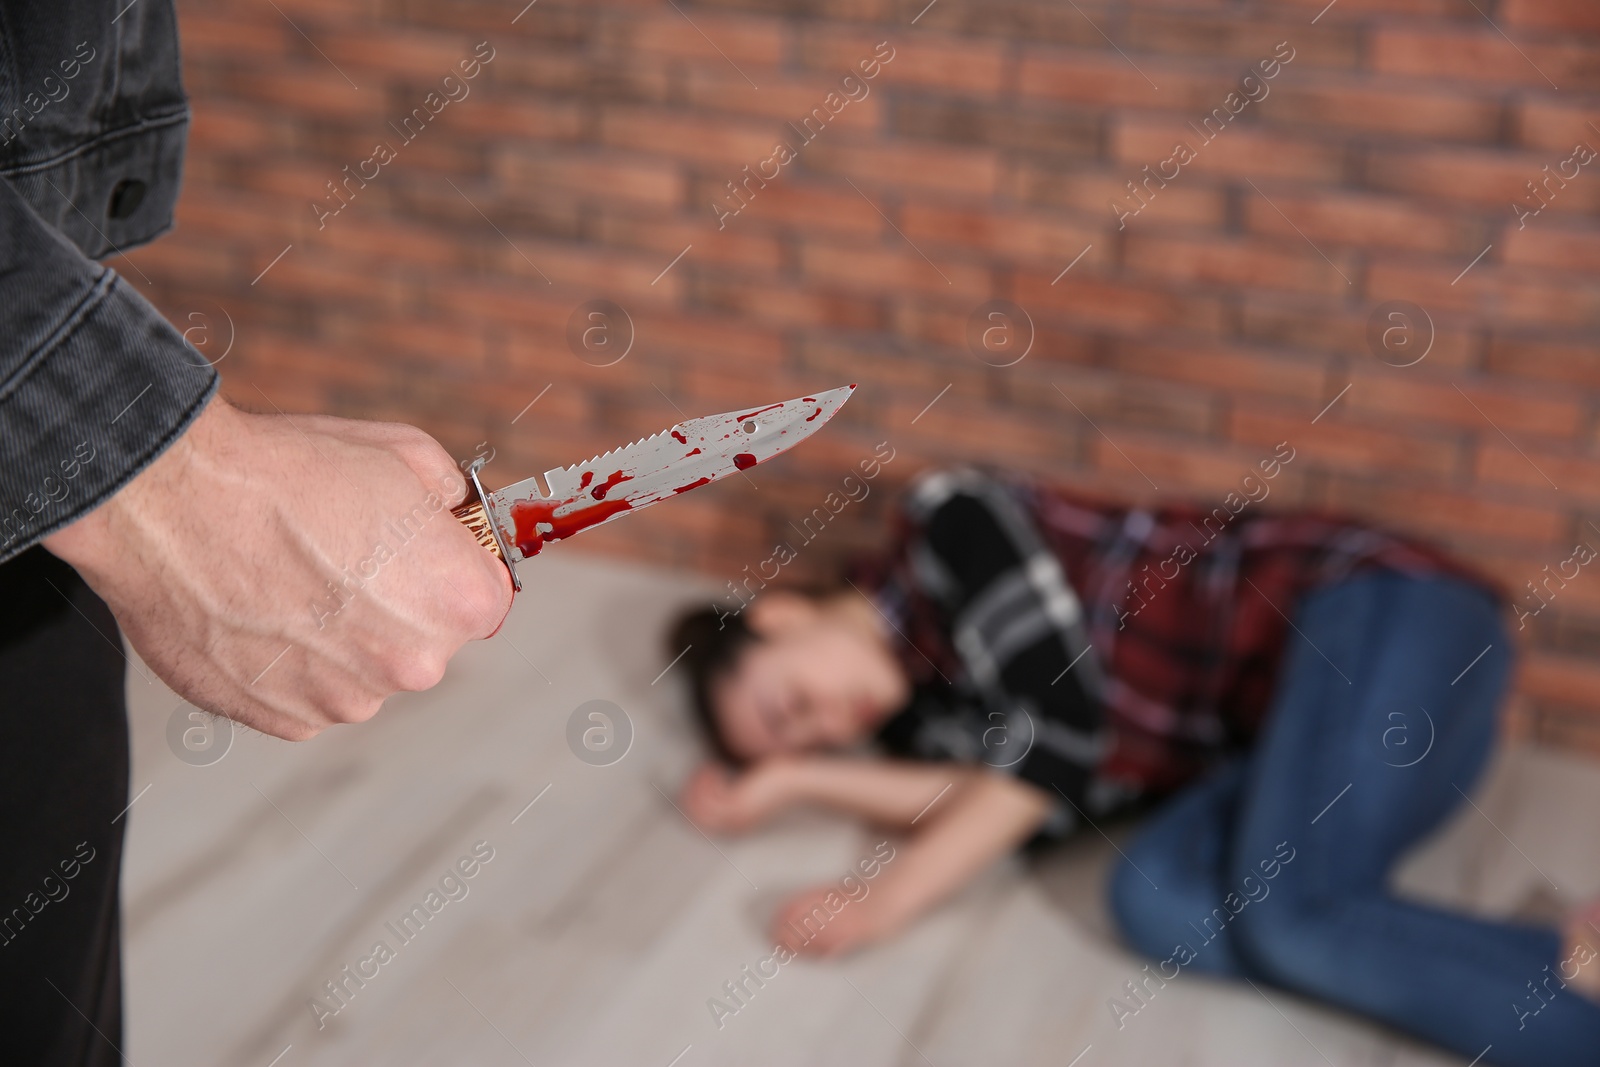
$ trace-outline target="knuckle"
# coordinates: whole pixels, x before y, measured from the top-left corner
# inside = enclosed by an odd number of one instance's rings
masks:
[[[410,655],[394,659],[389,665],[389,678],[396,689],[406,691],[422,691],[432,688],[443,678],[448,658],[433,650],[419,650]]]
[[[279,738],[292,742],[301,742],[310,740],[322,732],[324,724],[302,721],[297,721],[276,732]]]
[[[453,461],[441,444],[425,431],[411,426],[401,426],[397,434],[396,447],[430,466],[440,465],[454,467]]]
[[[503,565],[496,560],[490,559],[490,566],[482,570],[482,579],[478,584],[476,607],[481,615],[491,624],[498,623],[509,609],[511,603],[512,591],[509,576]]]
[[[380,697],[362,693],[353,693],[341,696],[329,703],[325,710],[326,717],[330,720],[327,724],[313,725],[311,737],[321,732],[325,725],[340,724],[351,724],[364,722],[375,716],[382,702]]]

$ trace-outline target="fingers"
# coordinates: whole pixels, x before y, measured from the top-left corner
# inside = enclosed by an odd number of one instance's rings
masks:
[[[449,532],[457,565],[440,571],[445,584],[443,611],[450,617],[455,619],[466,639],[486,639],[498,631],[509,612],[513,598],[513,590],[508,569],[495,555],[481,546],[465,527],[451,518],[458,528]]]
[[[396,451],[416,473],[423,484],[441,493],[447,507],[456,507],[466,498],[466,481],[455,461],[437,441],[423,431],[407,426],[399,426],[395,446]]]
[[[387,449],[403,460],[425,486],[440,493],[447,507],[455,507],[465,499],[466,481],[456,462],[438,442],[424,431],[408,424],[345,419],[328,416],[297,416],[295,421],[308,428],[313,427],[353,442]]]
[[[448,508],[461,504],[467,494],[465,478],[452,457],[436,440],[422,430],[405,424],[379,423],[373,425],[382,435],[382,442],[394,451],[414,472],[426,487],[441,493]]]

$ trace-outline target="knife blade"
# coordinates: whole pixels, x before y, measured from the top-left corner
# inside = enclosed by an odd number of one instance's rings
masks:
[[[452,512],[509,568],[515,589],[521,588],[516,565],[537,554],[546,545],[749,468],[787,451],[830,421],[856,388],[855,384],[774,404],[688,419],[651,436],[574,465],[546,471],[544,487],[534,476],[493,491],[484,488],[478,476],[483,460],[475,461],[468,471],[468,498]]]

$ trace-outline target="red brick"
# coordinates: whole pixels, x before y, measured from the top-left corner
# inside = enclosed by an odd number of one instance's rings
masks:
[[[357,270],[329,255],[311,256],[303,248],[290,251],[268,269],[277,252],[263,249],[249,265],[265,272],[255,287],[263,294],[289,294],[305,300],[344,299],[356,305],[391,309],[401,306],[401,286],[391,275],[365,270]]]
[[[671,158],[685,159],[728,168],[727,178],[735,178],[744,164],[753,167],[771,156],[775,145],[782,140],[795,140],[793,133],[781,136],[765,124],[733,123],[725,117],[698,116],[661,108],[646,108],[624,105],[607,105],[600,111],[600,139],[607,144],[634,152],[656,152]]]
[[[1383,79],[1374,81],[1364,75],[1359,77],[1281,78],[1259,105],[1261,119],[1272,124],[1287,124],[1302,131],[1309,125],[1438,140],[1492,141],[1498,138],[1502,107],[1496,98],[1422,88],[1413,82]]]
[[[1550,545],[1563,538],[1567,521],[1556,509],[1510,503],[1484,495],[1442,490],[1433,487],[1393,485],[1379,486],[1346,480],[1334,480],[1330,503],[1337,510],[1354,512],[1380,521],[1384,525],[1407,530],[1448,545],[1475,540],[1533,545]]]
[[[1498,323],[1527,323],[1543,327],[1558,326],[1589,327],[1600,325],[1600,289],[1585,279],[1519,267],[1498,267],[1486,258],[1453,282],[1450,277],[1452,264],[1435,264],[1376,262],[1369,267],[1368,291],[1385,299],[1411,299],[1434,313],[1445,308]],[[1471,261],[1467,260],[1458,269],[1466,269]]]
[[[453,75],[458,83],[463,81],[458,62],[477,59],[474,49],[479,42],[459,33],[444,34],[406,29],[402,30],[361,25],[344,28],[314,28],[316,32],[307,31],[329,61],[345,71],[358,84],[387,76],[399,79],[402,83],[443,93],[440,83],[445,76]],[[491,60],[484,70],[491,69],[506,53],[494,48]],[[480,82],[475,78],[464,82],[469,95],[451,106],[468,98]]]
[[[1199,56],[1209,59],[1225,58],[1249,63],[1273,57],[1280,42],[1288,42],[1293,50],[1290,66],[1352,68],[1361,61],[1360,36],[1356,31],[1333,24],[1310,33],[1301,19],[1277,20],[1257,14],[1242,18],[1232,12],[1183,12],[1164,10],[1130,12],[1125,18],[1120,43],[1123,48]]]
[[[1074,430],[1061,419],[1043,419],[1036,422],[1018,417],[1002,419],[985,418],[987,407],[952,391],[919,418],[919,414],[930,399],[897,391],[888,402],[886,420],[890,441],[916,434],[920,451],[947,462],[988,463],[1057,470],[1073,462],[1079,453]],[[913,418],[919,419],[914,427],[909,424]]]
[[[605,57],[574,50],[561,50],[547,46],[536,50],[524,43],[515,49],[516,63],[504,65],[492,73],[496,91],[526,89],[583,99],[590,103],[602,101],[664,103],[672,97],[681,80],[681,65],[676,61],[656,56]]]
[[[1194,384],[1149,380],[1083,365],[1063,366],[1046,362],[1047,352],[1015,366],[991,373],[991,377],[1004,385],[1005,398],[1021,408],[1047,410],[1058,418],[1064,409],[1074,417],[1086,417],[1115,437],[1125,428],[1204,437],[1214,434],[1219,425],[1218,410],[1221,405],[1215,388],[1195,388]],[[1215,387],[1215,382],[1198,384]]]
[[[166,275],[225,276],[237,270],[237,256],[227,249],[213,246],[184,245],[174,242],[156,242],[125,254],[112,256],[108,261],[124,279],[141,290],[145,289],[145,277]]]
[[[1534,724],[1529,729],[1529,741],[1542,746],[1600,758],[1600,717],[1592,699],[1588,704],[1574,708],[1538,706]]]
[[[802,276],[825,286],[841,286],[856,292],[883,293],[906,291],[943,294],[954,300],[969,300],[975,305],[987,298],[990,280],[983,269],[948,257],[930,262],[904,243],[881,245],[850,245],[819,241],[804,241],[799,249]]]
[[[564,290],[576,288],[596,291],[623,303],[623,296],[631,296],[648,303],[666,303],[676,300],[681,292],[684,262],[660,277],[672,258],[664,255],[647,257],[643,253],[629,254],[572,243],[519,239],[513,234],[514,248],[504,241],[488,246],[500,270],[533,283],[546,284],[545,279]]]
[[[799,51],[802,62],[819,73],[860,75],[859,62],[873,59],[878,43],[887,41],[894,57],[882,66],[874,84],[898,87],[916,86],[946,91],[993,93],[999,92],[1007,63],[1004,44],[979,39],[949,37],[920,30],[911,35],[896,28],[867,33],[824,27],[807,27],[801,35]]]
[[[1090,245],[1098,242],[1104,251],[1097,257],[1091,249],[1079,266],[1092,267],[1106,256],[1107,227],[1043,213],[1018,214],[913,199],[904,204],[897,223],[910,240],[931,245],[954,244],[990,252],[1000,256],[1064,268]]]
[[[1353,387],[1341,402],[1347,410],[1460,428],[1487,438],[1503,432],[1518,441],[1533,436],[1568,438],[1575,436],[1584,418],[1584,405],[1576,398],[1554,390],[1524,386],[1519,388],[1494,379],[1459,380],[1414,374],[1422,367],[1394,368],[1374,363],[1353,368]]]
[[[1475,564],[1500,583],[1513,608],[1529,614],[1514,618],[1518,624],[1511,627],[1513,635],[1536,645],[1543,643],[1541,632],[1579,614],[1600,612],[1600,581],[1591,581],[1593,564],[1582,566],[1577,579],[1570,580],[1563,589],[1551,576],[1559,578],[1558,567],[1573,556],[1578,541],[1600,548],[1600,539],[1591,532],[1586,539],[1581,528],[1575,539],[1559,539],[1548,546],[1541,546],[1512,554],[1490,552],[1480,555]],[[1541,594],[1537,597],[1529,584],[1538,586]]]
[[[437,369],[443,379],[463,374],[480,375],[487,369],[488,357],[483,336],[476,326],[462,321],[447,322],[422,320],[413,315],[388,317],[375,322],[368,321],[360,314],[349,315],[336,312],[318,320],[319,340],[354,349],[363,344],[375,346],[387,360]]]
[[[1453,0],[1341,0],[1331,5],[1326,0],[1287,0],[1282,7],[1304,13],[1308,22],[1317,17],[1316,25],[1361,22],[1374,16],[1415,15],[1431,19],[1476,22],[1481,21],[1481,15],[1469,7],[1463,12],[1462,6]]]
[[[785,260],[784,248],[778,239],[758,227],[730,227],[718,232],[706,219],[673,217],[668,219],[646,218],[618,211],[602,211],[595,216],[591,233],[599,243],[618,248],[646,249],[663,254],[663,262],[668,262],[687,247],[694,245],[683,262],[692,262],[697,270],[708,265],[728,267],[769,277],[781,269]]]
[[[326,246],[352,257],[364,258],[376,265],[406,264],[417,267],[458,268],[471,265],[476,259],[454,236],[398,220],[342,214],[331,221],[321,238]]]
[[[1158,494],[1203,502],[1219,502],[1226,493],[1238,490],[1242,477],[1256,471],[1255,465],[1261,457],[1259,449],[1129,432],[1102,434],[1085,425],[1087,446],[1097,469],[1122,478],[1138,493],[1153,486]],[[1282,470],[1273,489],[1287,488],[1293,497],[1295,483],[1301,479],[1302,473],[1292,465]],[[1082,422],[1075,411],[1066,417]]]
[[[1368,307],[1356,310],[1283,294],[1250,291],[1244,295],[1240,322],[1243,335],[1256,342],[1352,356],[1363,361],[1375,357],[1367,348],[1368,317],[1389,294],[1373,299]],[[1429,369],[1478,367],[1478,339],[1475,333],[1457,324],[1434,317],[1434,342],[1424,358]]]
[[[194,62],[213,63],[218,56],[226,55],[236,62],[245,57],[281,62],[289,56],[289,35],[301,40],[288,22],[275,11],[235,12],[223,16],[214,11],[185,10],[181,24],[182,53],[186,67]]]
[[[1181,342],[1155,342],[1125,339],[1116,343],[1111,365],[1124,373],[1225,389],[1231,395],[1265,394],[1295,400],[1313,413],[1322,404],[1330,373],[1322,360],[1299,358],[1290,355],[1244,350],[1223,345],[1186,339]]]
[[[269,105],[324,119],[335,118],[369,121],[377,128],[387,116],[388,106],[384,96],[370,87],[364,93],[317,56],[313,62],[275,64],[271,67],[231,68],[220,73],[226,97],[244,102]]]
[[[871,144],[829,141],[826,132],[803,149],[800,164],[807,170],[851,179],[865,192],[880,191],[887,185],[912,191],[989,196],[994,193],[998,180],[998,160],[995,153],[985,150],[945,147],[932,147],[890,142]]]
[[[1482,442],[1477,454],[1476,475],[1482,482],[1530,490],[1537,494],[1569,493],[1588,504],[1600,503],[1600,457],[1541,449],[1531,443],[1518,451],[1498,438]]]
[[[806,373],[824,381],[868,381],[882,390],[922,398],[919,408],[928,403],[955,378],[976,379],[980,371],[973,359],[935,361],[927,358],[918,358],[882,340],[811,334],[799,341],[799,364]],[[855,408],[867,396],[853,399],[850,407]]]
[[[1473,255],[1489,242],[1491,227],[1457,212],[1440,211],[1403,197],[1295,187],[1277,183],[1262,186],[1263,194],[1244,198],[1245,226],[1251,231],[1288,239],[1310,238],[1321,246],[1381,247],[1415,251]]]
[[[1179,329],[1202,337],[1221,335],[1225,326],[1224,305],[1219,297],[1182,295],[1168,289],[1132,282],[1107,280],[1074,271],[1055,286],[1041,276],[1025,275],[1019,278],[1014,299],[1039,317],[1052,312],[1074,316],[1081,323],[1119,333],[1144,334],[1157,329]]]
[[[1499,7],[1497,20],[1503,26],[1521,29],[1546,30],[1571,30],[1600,32],[1600,8],[1586,0],[1506,0]]]
[[[1496,153],[1424,148],[1389,149],[1374,153],[1368,168],[1368,181],[1377,188],[1491,207],[1503,212],[1506,219],[1514,222],[1517,218],[1510,205],[1514,201],[1536,208],[1540,202],[1528,189],[1528,183],[1545,179],[1544,166],[1554,169],[1567,157],[1563,154]],[[1563,190],[1552,183],[1555,192],[1548,207],[1558,214],[1600,209],[1600,182],[1584,182],[1581,170],[1578,179],[1571,180]]]
[[[1600,360],[1595,359],[1595,345],[1593,341],[1562,340],[1496,335],[1490,338],[1486,368],[1495,373],[1596,390],[1600,390]]]
[[[1256,240],[1146,236],[1133,224],[1125,243],[1124,266],[1131,275],[1161,278],[1176,283],[1198,282],[1206,284],[1278,289],[1331,295],[1351,292],[1356,267],[1348,253],[1333,252],[1331,262],[1301,240],[1294,244]]]
[[[685,196],[685,180],[680,167],[672,163],[615,152],[573,153],[553,156],[547,152],[532,153],[512,151],[500,155],[495,162],[495,180],[540,196],[547,189],[583,194],[592,199],[670,207],[681,203]]]
[[[547,96],[539,97],[521,93],[522,98],[510,100],[491,96],[481,90],[477,94],[464,99],[459,108],[452,108],[449,128],[457,134],[481,136],[498,144],[516,143],[517,139],[571,141],[585,137],[589,124],[588,110],[577,102]]]
[[[210,153],[264,153],[283,150],[292,142],[292,130],[290,124],[260,113],[256,109],[219,101],[195,107],[192,114],[189,133],[190,144],[194,150]]]
[[[775,19],[731,16],[702,11],[686,16],[680,9],[631,13],[621,18],[608,18],[602,23],[600,46],[634,55],[658,55],[724,64],[741,68],[748,64],[758,66],[776,66],[784,56],[787,36],[783,24]],[[745,91],[756,92],[758,84],[745,83]]]
[[[1394,24],[1373,27],[1370,38],[1370,62],[1375,71],[1409,76],[1459,79],[1479,85],[1520,85],[1569,91],[1600,89],[1600,65],[1595,62],[1600,49],[1589,43],[1538,43],[1524,38],[1514,44],[1487,25],[1464,32]]]
[[[781,335],[773,330],[752,325],[730,323],[712,316],[693,316],[669,313],[653,308],[643,307],[633,316],[639,345],[653,355],[659,351],[675,352],[688,362],[712,361],[764,368],[776,368],[784,356],[784,345]]]
[[[1166,67],[1159,68],[1160,82],[1153,83],[1126,59],[1112,51],[1024,49],[1018,71],[1018,90],[1023,96],[1093,105],[1119,105],[1143,108],[1159,107],[1203,111],[1219,104],[1233,85],[1225,79]]]
[[[1392,429],[1370,421],[1354,422],[1340,419],[1336,408],[1313,424],[1310,417],[1288,416],[1241,404],[1236,406],[1231,419],[1231,435],[1237,442],[1268,448],[1281,441],[1289,441],[1297,451],[1296,463],[1333,467],[1356,473],[1383,470],[1429,476],[1447,485],[1461,470],[1460,445],[1451,436]]]
[[[968,323],[974,309],[965,305],[938,300],[937,295],[912,299],[885,301],[889,331],[895,338],[911,343],[903,347],[910,351],[920,351],[931,357],[935,352],[952,359],[968,357],[967,337]],[[1019,340],[1026,327],[1017,327]]]
[[[1548,225],[1540,226],[1537,220],[1530,220],[1525,228],[1507,227],[1504,239],[1504,261],[1508,264],[1548,267],[1567,272],[1600,273],[1600,228],[1589,226],[1579,227],[1572,223],[1550,219]]]
[[[1582,142],[1596,148],[1600,134],[1590,123],[1594,121],[1595,109],[1591,106],[1559,98],[1552,93],[1535,93],[1525,94],[1518,102],[1514,110],[1518,143],[1537,150],[1541,156],[1555,155],[1564,160],[1571,154],[1574,146]]]
[[[887,13],[878,15],[875,21],[897,23],[915,15],[918,32],[937,29],[974,38],[996,38],[1009,41],[1040,41],[1094,47],[1104,46],[1104,39],[1095,27],[1106,24],[1112,16],[1105,3],[1090,0],[1071,6],[1035,3],[1030,0],[993,0],[980,6],[939,4],[912,9],[899,4]],[[826,8],[855,6],[823,0]],[[862,17],[841,13],[837,17]]]
[[[1525,657],[1518,672],[1519,688],[1535,700],[1547,700],[1580,707],[1600,708],[1600,666],[1589,661],[1534,652]]]
[[[1344,169],[1342,146],[1283,134],[1278,131],[1240,124],[1238,118],[1218,133],[1212,127],[1209,142],[1184,120],[1127,113],[1112,126],[1111,156],[1128,169],[1127,178],[1143,183],[1140,168],[1148,164],[1153,175],[1164,169],[1157,165],[1174,156],[1175,145],[1185,144],[1196,157],[1189,163],[1180,167],[1171,184],[1178,184],[1197,175],[1221,175],[1256,178],[1282,178],[1327,183],[1338,181]],[[1197,127],[1204,114],[1192,120]]]
[[[806,232],[832,232],[862,237],[878,236],[889,231],[884,218],[867,199],[844,183],[823,183],[800,174],[784,174],[764,188],[751,184],[754,195],[736,216],[727,220],[723,232],[749,227],[778,226]],[[696,184],[691,204],[692,210],[704,212],[705,219],[714,222],[720,217],[711,207],[714,202],[728,208],[726,187],[714,180]]]
[[[378,13],[375,0],[362,0],[337,6],[315,0],[275,0],[276,7],[301,25],[333,25],[372,20]],[[256,10],[251,4],[231,0],[226,3],[207,6],[211,11],[230,13]]]
[[[700,275],[691,280],[691,292],[696,303],[719,312],[751,321],[801,328],[812,327],[859,330],[873,330],[881,328],[886,317],[880,300],[846,293],[819,293],[786,284],[764,284],[745,277],[729,278]]]
[[[827,94],[839,90],[839,81],[819,74],[801,79],[764,68],[750,72],[762,87],[758,93],[751,93],[743,78],[726,66],[696,65],[685,72],[684,83],[687,102],[699,108],[773,120],[778,123],[799,122],[816,107],[821,107]],[[864,83],[867,94],[859,99],[852,97],[835,119],[840,128],[862,133],[882,129],[884,109],[881,77]]]
[[[1031,163],[1020,163],[1007,171],[1002,180],[1001,195],[1026,204],[1076,210],[1090,219],[1106,219],[1115,228],[1120,214],[1111,203],[1130,195],[1125,183],[1132,179],[1134,173],[1101,169],[1053,168]],[[1193,181],[1175,181],[1153,198],[1139,216],[1143,222],[1221,227],[1226,216],[1225,198],[1222,190],[1202,176],[1190,176]]]

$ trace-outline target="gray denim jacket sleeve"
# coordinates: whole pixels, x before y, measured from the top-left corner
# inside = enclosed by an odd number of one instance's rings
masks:
[[[103,503],[180,437],[217,389],[217,372],[133,287],[96,259],[139,246],[171,228],[180,179],[189,111],[179,76],[176,23],[170,0],[40,3],[0,0],[0,563]]]

